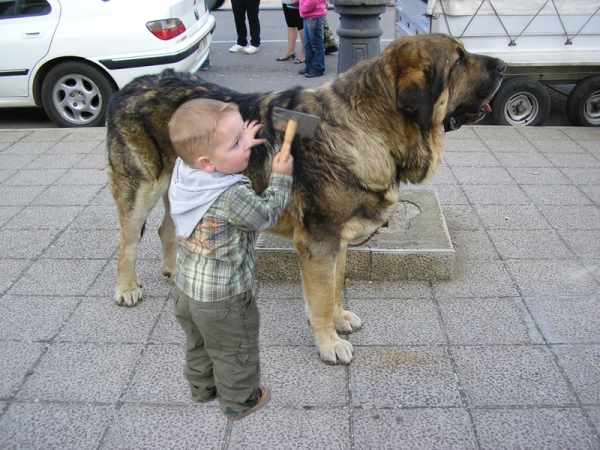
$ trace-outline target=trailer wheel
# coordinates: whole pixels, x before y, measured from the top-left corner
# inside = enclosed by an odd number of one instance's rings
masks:
[[[491,117],[495,124],[500,125],[525,126],[542,126],[548,117],[550,112],[550,96],[542,84],[526,76],[522,76],[509,79],[503,82],[491,103],[492,109]]]
[[[580,81],[572,90],[567,100],[566,110],[567,116],[571,123],[576,126],[585,126],[596,127],[600,126],[600,76],[592,76]]]

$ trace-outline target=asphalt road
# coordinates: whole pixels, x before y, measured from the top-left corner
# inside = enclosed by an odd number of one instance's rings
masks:
[[[211,70],[200,73],[207,80],[241,92],[262,92],[285,89],[298,85],[313,87],[334,79],[337,74],[337,54],[326,56],[326,74],[323,78],[307,79],[297,73],[303,65],[296,65],[291,62],[278,62],[274,59],[284,53],[286,46],[286,26],[279,4],[262,6],[260,14],[262,43],[259,51],[256,55],[233,54],[228,51],[229,47],[235,43],[236,37],[232,12],[225,8],[213,12],[217,22],[210,54],[212,65]],[[53,128],[57,127],[40,108],[6,108],[0,110],[0,129],[25,128]],[[565,114],[566,99],[571,86],[558,86],[548,89],[552,100],[552,109],[545,126],[570,126]],[[382,51],[394,38],[394,27],[395,15],[393,6],[388,8],[379,21],[383,34],[380,39]],[[339,22],[339,15],[330,9],[328,19],[334,34]],[[481,124],[491,124],[490,120],[484,119]],[[300,50],[299,40],[296,49]]]

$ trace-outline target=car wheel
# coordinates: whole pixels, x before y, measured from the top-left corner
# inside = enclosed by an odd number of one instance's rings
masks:
[[[219,9],[224,3],[224,0],[211,0],[210,5],[210,9],[211,11]]]
[[[600,126],[600,76],[592,76],[580,81],[573,89],[569,95],[566,108],[567,116],[572,124],[576,126],[587,126],[596,127]]]
[[[491,103],[492,109],[492,119],[496,125],[528,126],[542,126],[549,116],[550,110],[550,97],[544,86],[538,82],[528,77],[515,77],[508,80],[502,84]]]
[[[99,70],[86,63],[73,61],[59,64],[50,70],[43,81],[41,94],[43,106],[49,117],[61,127],[92,127],[104,125],[107,106],[110,98],[116,90],[111,80]]]

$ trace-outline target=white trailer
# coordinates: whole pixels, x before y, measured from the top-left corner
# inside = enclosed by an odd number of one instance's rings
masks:
[[[567,100],[567,116],[573,125],[584,126],[600,126],[600,0],[395,0],[397,37],[426,33],[446,33],[462,41],[468,51],[492,56],[502,59],[509,65],[502,85],[491,102],[493,123],[507,125],[543,125],[550,111],[550,97],[543,85],[562,84],[575,84]]]

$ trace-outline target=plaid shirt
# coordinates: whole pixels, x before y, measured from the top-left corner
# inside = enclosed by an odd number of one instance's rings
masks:
[[[177,254],[177,264],[178,268],[175,283],[185,294],[198,301],[213,302],[229,298],[252,289],[254,279],[255,247],[255,232],[275,226],[289,200],[292,176],[272,172],[269,187],[259,196],[253,191],[250,180],[246,178],[227,189],[211,206],[188,238],[180,238]]]

